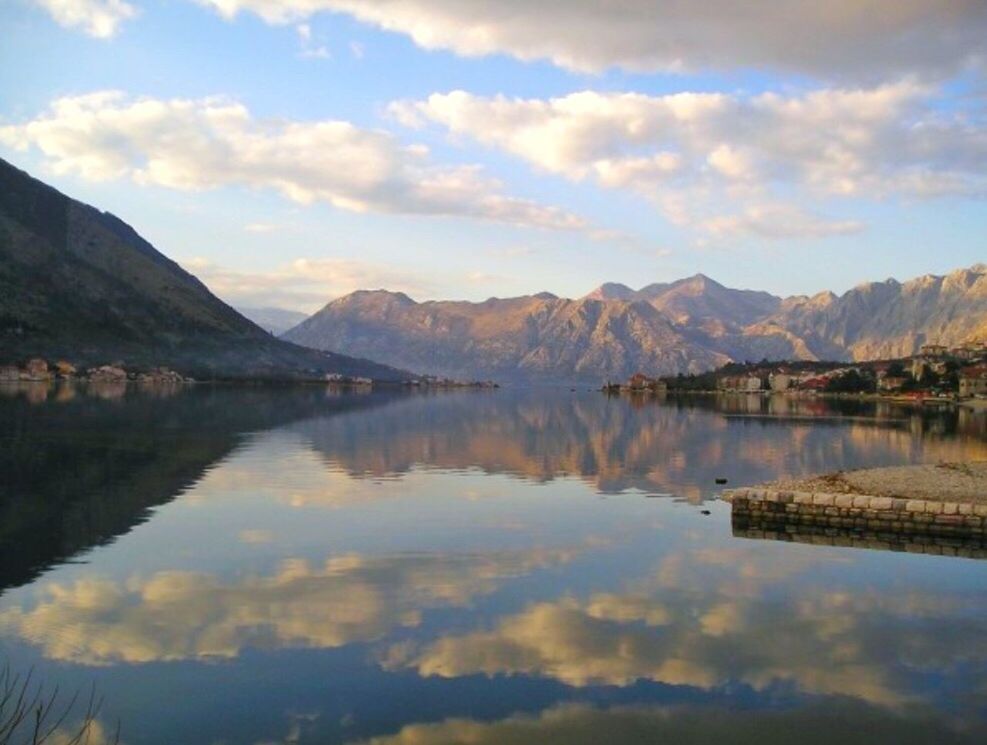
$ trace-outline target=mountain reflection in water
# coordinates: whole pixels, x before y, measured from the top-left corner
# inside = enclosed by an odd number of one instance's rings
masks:
[[[30,668],[67,690],[97,682],[109,721],[122,720],[125,743],[373,742],[377,743],[666,742],[982,742],[987,735],[987,562],[736,539],[713,479],[726,476],[733,486],[833,469],[987,457],[985,419],[964,411],[925,411],[884,405],[752,397],[639,400],[554,390],[340,395],[315,387],[84,390],[23,386],[0,389],[0,651],[18,671]]]

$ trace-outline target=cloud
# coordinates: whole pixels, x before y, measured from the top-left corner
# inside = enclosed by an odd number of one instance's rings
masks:
[[[787,586],[799,587],[796,574],[816,571],[825,562],[796,557],[781,567],[772,556],[751,550],[727,549],[670,554],[653,577],[633,584],[621,591],[535,603],[517,613],[502,618],[491,628],[443,637],[419,650],[395,647],[382,663],[389,669],[411,668],[424,676],[457,677],[475,674],[540,676],[578,687],[600,685],[628,686],[639,680],[710,689],[741,683],[759,691],[788,685],[805,694],[850,696],[871,704],[896,708],[918,702],[934,704],[935,693],[915,681],[915,665],[929,674],[987,660],[987,650],[968,614],[979,605],[951,592],[853,595],[814,586],[786,596],[771,595],[780,578],[788,574]],[[914,624],[918,617],[950,631],[931,637]]]
[[[387,265],[347,258],[298,258],[270,271],[244,271],[218,265],[201,257],[181,262],[216,294],[235,306],[252,307],[274,307],[311,312],[333,299],[360,289],[383,288],[419,297],[434,294],[436,290],[432,277],[399,270]]]
[[[767,239],[816,238],[837,235],[846,235],[861,232],[865,227],[862,222],[851,220],[832,220],[792,205],[774,204],[754,204],[745,208],[742,213],[715,217],[705,222],[703,226],[708,232],[716,236],[727,237],[749,235]]]
[[[91,719],[87,725],[81,722],[77,723],[74,727],[66,723],[59,724],[43,741],[49,745],[78,745],[83,742],[87,745],[119,745],[120,741],[117,730],[112,726],[105,724],[97,719]],[[27,732],[33,725],[30,719],[12,732],[5,732],[5,735],[10,735],[10,742],[28,742],[35,737]],[[72,722],[72,717],[66,717],[67,721]],[[77,707],[76,716],[80,714]],[[82,733],[80,738],[80,728]]]
[[[471,218],[546,229],[587,230],[585,220],[563,210],[502,194],[502,184],[484,175],[478,166],[437,166],[429,163],[427,149],[419,145],[405,146],[385,131],[363,129],[339,120],[301,121],[255,119],[243,104],[224,98],[183,99],[128,98],[120,92],[105,91],[56,99],[45,113],[28,122],[0,127],[0,142],[21,150],[39,148],[57,173],[74,173],[91,180],[124,179],[186,191],[233,186],[272,189],[301,204],[324,202],[346,211]]]
[[[611,188],[629,190],[652,199],[673,223],[700,229],[717,236],[752,234],[765,238],[814,237],[852,233],[864,227],[857,221],[831,218],[800,204],[845,198],[924,198],[949,195],[981,198],[987,194],[987,129],[978,108],[943,111],[934,89],[910,80],[866,89],[825,89],[789,95],[766,93],[754,95],[686,92],[664,95],[584,91],[546,100],[478,96],[462,91],[432,94],[426,100],[393,102],[388,110],[399,121],[413,128],[438,123],[455,139],[467,138],[518,156],[542,171]]]
[[[196,0],[230,19],[243,11],[255,14],[271,24],[289,24],[319,12],[340,12],[382,29],[407,35],[421,48],[449,50],[466,57],[505,53],[521,60],[548,60],[561,67],[593,73],[617,66],[630,70],[676,72],[709,69],[776,69],[818,76],[854,77],[870,80],[910,73],[943,75],[983,61],[987,53],[987,6],[980,0],[847,0],[738,3],[733,0],[708,0],[699,3],[670,0],[624,0],[618,5],[591,0]]]
[[[387,557],[370,557],[353,554],[330,557],[321,567],[299,559],[287,559],[271,574],[254,574],[228,579],[206,573],[186,571],[159,571],[147,577],[134,576],[125,581],[90,576],[68,584],[50,583],[41,588],[39,601],[32,608],[13,606],[0,611],[0,630],[18,635],[41,648],[43,654],[51,659],[91,665],[237,657],[244,648],[329,648],[377,639],[398,627],[417,627],[426,608],[463,607],[474,597],[491,593],[505,580],[572,559],[573,550],[536,548],[524,551],[465,555],[422,554]]]
[[[304,58],[310,58],[327,59],[331,56],[327,46],[314,41],[311,26],[308,23],[296,25],[296,31],[299,41],[301,47],[300,56]]]
[[[560,703],[535,714],[516,714],[501,719],[483,720],[458,717],[435,722],[407,724],[394,734],[380,735],[364,741],[360,745],[521,745],[528,743],[547,745],[596,745],[603,742],[720,743],[790,742],[795,738],[806,745],[821,745],[835,741],[849,743],[892,742],[909,745],[979,736],[983,726],[978,724],[972,734],[948,722],[932,720],[920,713],[899,714],[846,701],[789,708],[733,709],[715,706],[686,706],[648,705],[597,707],[583,703]]]
[[[87,34],[96,38],[107,39],[115,35],[121,23],[137,16],[137,9],[123,0],[32,0],[46,11],[60,25],[67,28],[80,28]]]

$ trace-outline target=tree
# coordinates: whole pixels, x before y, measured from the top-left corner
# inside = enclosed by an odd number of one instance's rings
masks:
[[[872,378],[863,376],[856,369],[852,369],[845,374],[831,378],[827,383],[825,391],[829,392],[838,393],[858,393],[873,392],[876,388],[875,382]]]
[[[35,681],[32,672],[23,675],[13,673],[9,665],[4,665],[0,673],[0,745],[55,745],[100,745],[119,742],[119,730],[107,740],[102,737],[97,717],[102,706],[102,700],[92,688],[87,697],[81,697],[78,691],[66,700],[56,687],[48,691],[43,684]]]

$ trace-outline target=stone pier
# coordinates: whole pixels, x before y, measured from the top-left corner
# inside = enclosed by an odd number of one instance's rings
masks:
[[[976,504],[965,501],[947,501],[813,491],[795,491],[769,487],[726,490],[721,497],[732,504],[733,521],[761,526],[806,526],[874,533],[983,538],[987,519],[987,504]]]
[[[925,553],[951,553],[941,548],[982,551],[987,541],[987,462],[944,463],[840,472],[790,481],[781,481],[756,487],[725,490],[721,497],[732,504],[732,520],[735,534],[753,537],[767,537],[816,543],[830,541],[830,545],[857,545],[894,550],[917,550],[918,546],[928,547]]]

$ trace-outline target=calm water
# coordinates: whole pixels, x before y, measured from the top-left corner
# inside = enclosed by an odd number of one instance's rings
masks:
[[[324,391],[200,388],[174,393],[25,389],[0,394],[0,657],[67,691],[95,684],[106,700],[100,719],[121,722],[124,743],[360,743],[424,745],[443,743],[987,743],[987,562],[735,538],[727,506],[713,500],[719,475],[736,485],[824,470],[960,458],[987,459],[987,427],[982,417],[881,407],[738,399],[634,403],[584,391],[328,395]]]

